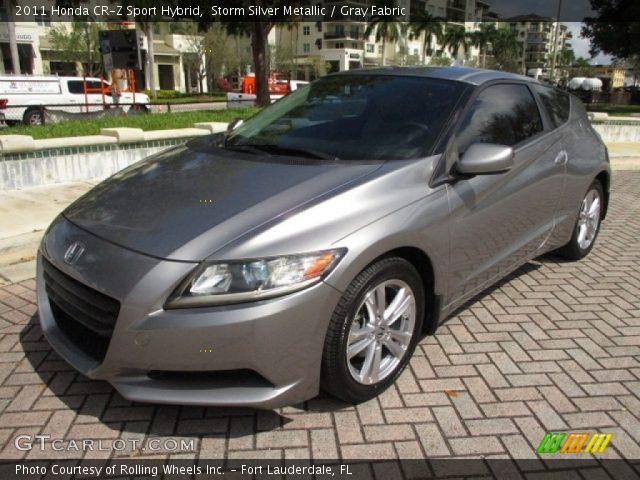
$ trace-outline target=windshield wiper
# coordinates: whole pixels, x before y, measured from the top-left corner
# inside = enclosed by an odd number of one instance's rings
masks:
[[[288,147],[270,144],[251,144],[250,146],[268,153],[278,155],[297,156],[326,160],[336,161],[340,159],[334,155],[311,149]]]

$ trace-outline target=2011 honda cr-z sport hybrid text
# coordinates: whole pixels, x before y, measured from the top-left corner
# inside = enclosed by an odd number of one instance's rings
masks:
[[[47,230],[38,254],[37,289],[40,319],[46,339],[63,358],[88,377],[107,380],[127,399],[167,403],[275,407],[310,399],[322,389],[351,403],[370,399],[392,384],[403,370],[422,335],[434,332],[439,322],[468,299],[529,260],[553,249],[574,260],[587,255],[593,246],[608,204],[610,171],[607,150],[590,125],[580,101],[565,92],[513,74],[464,68],[382,68],[329,75],[291,94],[226,133],[202,137],[139,162],[107,179],[66,209]]]

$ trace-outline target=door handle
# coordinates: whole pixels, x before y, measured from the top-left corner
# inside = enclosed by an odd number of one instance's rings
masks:
[[[566,151],[564,150],[563,150],[559,152],[554,161],[554,163],[558,165],[565,165],[568,159],[568,155]]]

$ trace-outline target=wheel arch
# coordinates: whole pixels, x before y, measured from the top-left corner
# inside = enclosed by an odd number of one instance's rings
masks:
[[[407,261],[416,269],[420,276],[424,287],[425,301],[426,305],[423,326],[423,333],[433,334],[439,324],[441,303],[441,296],[435,293],[435,274],[432,261],[425,251],[419,248],[411,246],[403,246],[388,251],[380,255],[370,262],[367,266],[375,263],[386,257],[398,257]]]
[[[608,210],[610,194],[610,174],[607,170],[603,170],[594,178],[601,183],[603,189],[604,197],[604,206],[602,215],[602,219],[605,218]]]

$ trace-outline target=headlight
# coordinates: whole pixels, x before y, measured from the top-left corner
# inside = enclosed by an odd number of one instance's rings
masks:
[[[345,249],[336,249],[309,253],[276,257],[212,263],[204,263],[174,292],[166,303],[165,308],[176,308],[206,306],[254,301],[287,294],[304,288],[316,283],[335,266],[344,253]]]

